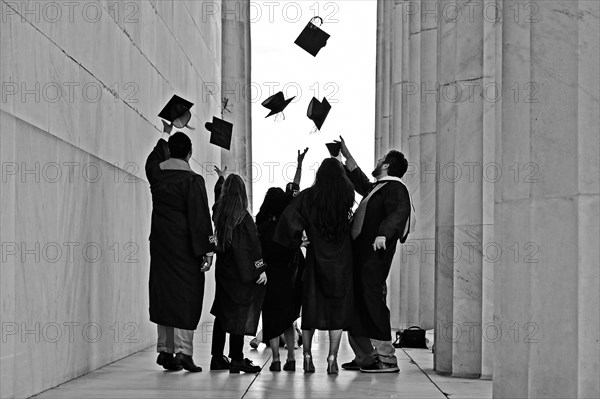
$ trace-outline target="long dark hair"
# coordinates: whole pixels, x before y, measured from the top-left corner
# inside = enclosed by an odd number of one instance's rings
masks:
[[[316,178],[311,190],[310,200],[316,212],[317,217],[316,226],[319,231],[327,241],[335,241],[343,234],[349,230],[349,217],[354,201],[354,187],[348,178],[342,165],[337,159],[331,158],[327,158],[321,164],[316,174]]]
[[[248,200],[244,183],[241,177],[235,174],[230,174],[223,184],[221,194],[216,207],[214,217],[217,240],[217,248],[221,253],[231,245],[234,228],[241,223],[247,214]]]
[[[278,219],[289,202],[285,192],[281,188],[273,187],[268,189],[263,202],[256,217],[256,224],[258,225],[272,218]]]

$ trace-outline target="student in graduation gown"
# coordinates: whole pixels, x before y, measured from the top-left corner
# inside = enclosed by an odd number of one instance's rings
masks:
[[[356,370],[371,373],[399,372],[391,340],[390,313],[386,303],[387,288],[386,283],[398,239],[402,242],[406,241],[407,232],[405,228],[410,216],[410,202],[408,190],[400,178],[405,174],[409,163],[401,152],[392,150],[379,160],[372,175],[377,181],[372,183],[355,162],[344,141],[340,136],[342,154],[346,159],[347,172],[356,190],[363,198],[355,212],[351,226],[353,241],[354,257],[356,314],[353,325],[349,332],[349,342],[355,354],[355,360],[342,365],[343,369]]]
[[[353,298],[352,253],[349,218],[354,200],[354,189],[346,175],[342,165],[335,157],[323,161],[317,172],[313,186],[299,193],[283,213],[274,234],[275,241],[288,248],[298,248],[301,243],[303,230],[305,231],[309,242],[307,247],[306,266],[304,273],[302,309],[302,322],[305,372],[314,372],[311,349],[314,329],[329,330],[330,343],[327,370],[328,374],[338,374],[337,354],[343,329],[348,329],[352,324]]]
[[[243,356],[244,334],[253,336],[256,334],[265,292],[267,277],[265,272],[266,266],[262,258],[261,247],[256,226],[247,209],[248,203],[245,186],[241,177],[232,173],[225,180],[220,176],[215,189],[215,197],[219,198],[214,207],[214,218],[217,246],[217,257],[215,270],[216,288],[215,297],[211,311],[215,318],[213,330],[211,370],[229,369],[230,373],[237,373],[241,372],[256,373],[262,369]],[[226,333],[229,333],[229,356],[231,360],[229,365],[223,354],[225,343]]]
[[[161,138],[147,159],[145,167],[147,178],[150,183],[153,205],[150,241],[150,255],[149,304],[150,320],[158,325],[157,363],[170,370],[202,371],[192,360],[194,331],[199,321],[202,309],[205,279],[205,272],[211,267],[214,245],[209,241],[213,233],[204,178],[193,172],[188,163],[192,153],[191,140],[183,133],[177,132],[166,141]]]
[[[288,184],[285,193],[281,188],[273,187],[268,190],[259,212],[256,217],[256,221],[264,259],[269,266],[267,270],[268,282],[262,312],[263,340],[269,342],[272,353],[271,371],[281,371],[281,365],[279,349],[280,345],[280,337],[283,333],[287,349],[287,360],[283,368],[287,371],[295,371],[295,329],[293,324],[300,314],[302,287],[301,283],[303,262],[303,257],[299,248],[289,249],[282,246],[273,241],[273,234],[281,214],[293,198],[298,194],[301,177],[302,163],[308,148],[302,152],[298,151],[297,167],[293,182]]]

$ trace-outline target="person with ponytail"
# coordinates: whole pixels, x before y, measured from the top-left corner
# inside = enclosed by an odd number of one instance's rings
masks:
[[[304,372],[315,372],[311,351],[313,334],[316,329],[329,331],[330,344],[327,362],[327,374],[338,374],[337,355],[343,330],[352,326],[353,294],[352,250],[349,219],[354,201],[354,188],[347,176],[341,163],[336,158],[329,158],[322,162],[317,172],[314,184],[309,188],[300,192],[282,214],[274,234],[274,241],[287,248],[299,248],[302,242],[302,235],[305,230],[308,241],[303,285],[302,308],[302,316]]]
[[[215,270],[216,290],[211,313],[215,316],[211,352],[212,356],[210,370],[228,370],[232,373],[256,373],[262,369],[243,356],[244,335],[256,335],[261,310],[264,298],[267,279],[265,271],[267,267],[262,258],[261,248],[256,226],[248,210],[248,200],[244,183],[240,175],[232,174],[224,180],[224,173],[215,167],[219,177],[215,190],[215,198],[218,198],[213,208],[214,212],[213,219],[216,231],[215,238],[217,258]],[[230,361],[223,355],[226,333],[229,333],[229,353]]]

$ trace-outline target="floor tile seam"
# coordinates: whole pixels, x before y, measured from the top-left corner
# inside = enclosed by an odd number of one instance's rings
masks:
[[[434,382],[431,378],[420,366],[412,357],[409,353],[404,350],[405,349],[400,348],[410,359],[412,363],[413,364],[420,370],[435,387],[443,394],[445,398],[449,398],[449,396]]]

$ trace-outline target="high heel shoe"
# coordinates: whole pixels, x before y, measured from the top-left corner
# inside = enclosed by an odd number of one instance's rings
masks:
[[[304,372],[307,373],[314,373],[315,371],[315,367],[312,360],[312,355],[310,354],[305,353],[304,356]]]
[[[327,358],[327,374],[331,375],[332,374],[338,374],[339,370],[336,356],[332,355]]]

